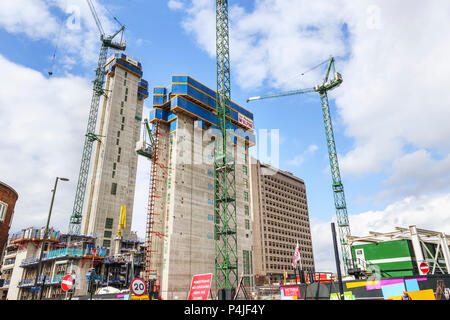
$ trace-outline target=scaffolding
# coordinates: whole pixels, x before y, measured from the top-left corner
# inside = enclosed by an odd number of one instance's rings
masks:
[[[158,233],[154,229],[154,217],[157,213],[155,211],[155,200],[161,197],[156,194],[156,185],[159,180],[157,178],[158,158],[160,130],[160,125],[159,121],[155,121],[153,127],[153,135],[152,148],[153,152],[151,158],[151,165],[148,200],[147,213],[146,236],[146,241],[144,271],[144,279],[148,282],[150,281],[152,276],[157,274],[157,270],[152,268],[152,254],[157,252],[154,242],[155,237]]]

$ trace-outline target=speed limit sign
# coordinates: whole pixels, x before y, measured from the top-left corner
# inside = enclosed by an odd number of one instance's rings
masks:
[[[131,283],[130,288],[131,292],[136,296],[141,296],[147,293],[147,286],[144,280],[140,278],[134,278]]]

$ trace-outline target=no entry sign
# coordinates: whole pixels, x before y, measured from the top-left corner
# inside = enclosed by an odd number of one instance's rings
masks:
[[[420,263],[419,267],[420,271],[424,274],[427,274],[429,271],[429,266],[427,262],[423,262],[421,263]]]
[[[64,276],[61,282],[61,287],[63,291],[67,291],[71,289],[73,285],[73,279],[72,275],[68,274],[69,275]]]
[[[131,292],[136,296],[140,296],[144,295],[147,291],[147,286],[144,280],[139,278],[134,278],[131,283],[130,288]]]
[[[212,273],[207,274],[195,275],[194,275],[192,279],[191,285],[189,293],[188,300],[207,300],[208,298],[209,293],[211,285],[212,277]]]

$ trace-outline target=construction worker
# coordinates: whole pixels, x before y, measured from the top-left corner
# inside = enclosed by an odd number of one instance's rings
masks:
[[[402,294],[401,300],[412,300],[407,291],[403,291],[403,296]]]

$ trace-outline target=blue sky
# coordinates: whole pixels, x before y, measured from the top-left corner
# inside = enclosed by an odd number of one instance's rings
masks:
[[[424,4],[419,1],[410,1],[410,6],[399,11],[400,1],[379,0],[376,5],[368,1],[352,2],[348,0],[311,2],[302,0],[289,1],[281,0],[237,1],[230,1],[232,100],[254,113],[256,130],[280,130],[279,166],[305,180],[312,228],[316,263],[320,269],[332,270],[330,223],[335,217],[330,171],[319,95],[314,93],[246,103],[247,97],[303,88],[309,88],[320,82],[324,70],[319,68],[303,76],[299,75],[332,55],[337,58],[336,67],[345,80],[342,86],[329,94],[335,137],[352,231],[360,236],[372,231],[392,231],[394,227],[412,225],[450,233],[450,151],[448,119],[450,115],[445,76],[449,72],[450,36],[444,9],[450,6],[445,0]],[[61,230],[66,231],[71,212],[91,94],[91,83],[100,45],[96,26],[85,2],[70,0],[25,0],[0,3],[0,41],[5,44],[0,50],[0,67],[8,73],[0,85],[0,115],[4,128],[0,134],[0,180],[14,187],[20,195],[12,228],[13,232],[30,225],[44,225],[50,199],[50,190],[56,175],[67,176],[72,181],[59,185],[52,224]],[[213,2],[204,0],[112,1],[96,0],[96,7],[105,30],[110,33],[117,28],[113,15],[126,25],[127,54],[143,63],[144,77],[151,87],[169,85],[172,75],[186,74],[215,90],[215,34]],[[148,179],[148,162],[139,160],[133,227],[143,238]],[[145,102],[146,112],[150,110],[152,101],[151,96]],[[54,68],[51,59],[57,46]],[[51,68],[54,74],[51,79],[46,74]]]

